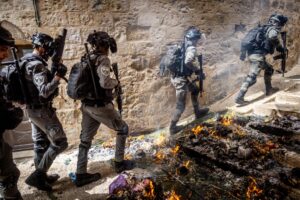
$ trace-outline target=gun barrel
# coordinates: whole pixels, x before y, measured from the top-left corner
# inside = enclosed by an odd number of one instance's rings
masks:
[[[4,66],[9,65],[15,64],[15,61],[7,61],[5,62],[1,62],[0,65]]]

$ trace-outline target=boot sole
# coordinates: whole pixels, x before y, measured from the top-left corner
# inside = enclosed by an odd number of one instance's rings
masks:
[[[25,182],[26,184],[32,187],[34,187],[38,189],[39,190],[46,191],[47,192],[51,192],[52,190],[52,188],[46,188],[40,187],[40,185],[33,184],[31,183],[26,179]]]
[[[74,180],[74,184],[77,186],[75,187],[81,187],[85,185],[89,184],[93,182],[95,182],[101,179],[101,174],[100,176],[96,176],[95,174],[94,179],[91,180],[80,184],[75,181]]]

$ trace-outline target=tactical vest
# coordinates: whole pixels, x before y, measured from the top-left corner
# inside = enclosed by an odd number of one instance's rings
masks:
[[[33,81],[33,72],[35,67],[39,65],[42,65],[47,66],[47,63],[41,58],[35,55],[30,54],[25,56],[20,60],[28,62],[25,65],[25,74],[26,86],[28,90],[30,103],[32,105],[38,105],[45,104],[51,102],[57,95],[58,97],[58,88],[47,98],[41,97],[38,90]],[[54,77],[51,73],[47,68],[47,78],[48,82],[51,82]]]
[[[98,53],[94,53],[90,55],[91,60],[91,64],[93,68],[93,71],[95,79],[95,83],[99,97],[97,100],[94,90],[92,90],[89,96],[82,100],[82,103],[84,103],[88,105],[97,105],[102,106],[108,103],[112,102],[113,98],[113,90],[109,89],[105,89],[100,86],[100,80],[98,75],[96,71],[97,71],[98,65],[101,63],[97,63],[97,59],[102,55]],[[92,78],[89,78],[88,80],[92,85]],[[85,57],[84,57],[81,59],[85,59]]]

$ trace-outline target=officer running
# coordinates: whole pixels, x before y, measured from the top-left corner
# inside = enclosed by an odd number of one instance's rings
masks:
[[[243,83],[237,96],[235,100],[236,103],[241,105],[247,103],[244,99],[244,97],[249,88],[256,83],[257,77],[261,70],[265,70],[264,74],[265,92],[267,96],[271,95],[279,90],[278,88],[273,88],[271,82],[271,78],[274,72],[273,66],[267,62],[265,56],[268,54],[273,54],[275,49],[280,52],[287,51],[282,46],[279,39],[281,28],[288,22],[288,18],[282,15],[277,14],[273,14],[269,19],[266,32],[264,38],[263,45],[253,49],[248,49],[248,58],[250,62],[250,71],[247,77]],[[240,57],[241,60],[244,61],[246,57],[246,53],[242,53]]]
[[[128,132],[128,126],[125,121],[123,121],[119,113],[115,110],[112,102],[113,98],[113,89],[117,89],[120,83],[115,79],[111,78],[110,74],[111,70],[111,63],[109,57],[108,59],[109,49],[113,53],[117,52],[117,48],[116,41],[105,32],[96,32],[96,31],[88,35],[87,42],[91,45],[93,49],[90,56],[91,58],[92,67],[95,67],[96,87],[99,94],[99,100],[94,97],[87,97],[83,100],[81,109],[82,113],[82,120],[81,124],[82,128],[80,138],[81,142],[79,146],[79,151],[77,164],[76,177],[74,181],[75,185],[79,187],[90,183],[99,180],[101,177],[100,173],[90,174],[92,173],[87,173],[88,153],[92,143],[92,141],[101,123],[114,130],[117,132],[116,140],[115,159],[114,163],[115,171],[119,173],[129,168],[133,163],[124,160],[125,145]],[[92,83],[92,80],[88,80]]]
[[[180,131],[184,127],[176,125],[185,109],[186,105],[186,97],[189,91],[191,93],[191,98],[193,106],[196,119],[200,118],[208,113],[209,109],[205,108],[199,109],[199,103],[198,99],[200,91],[199,87],[193,79],[192,74],[199,74],[200,66],[198,59],[198,55],[196,47],[201,38],[201,32],[195,27],[189,27],[185,34],[185,40],[184,44],[185,46],[185,50],[184,69],[182,73],[178,72],[178,73],[172,75],[171,82],[175,88],[176,92],[176,108],[172,118],[171,123],[169,129],[171,134],[175,134]]]
[[[59,176],[58,174],[47,175],[47,172],[58,154],[65,150],[68,146],[67,139],[61,124],[52,105],[53,98],[58,94],[58,87],[60,83],[60,79],[65,76],[67,69],[64,65],[60,63],[59,66],[54,66],[57,70],[51,73],[47,66],[47,61],[53,54],[53,38],[48,35],[41,33],[37,33],[32,36],[33,52],[25,55],[21,60],[26,63],[25,66],[25,77],[29,96],[28,98],[30,103],[26,105],[27,112],[32,125],[32,136],[34,144],[34,162],[36,170],[24,181],[29,185],[35,187],[40,190],[49,191],[53,190],[51,184],[58,180]]]
[[[12,129],[16,128],[18,124],[22,121],[23,115],[23,111],[19,108],[14,107],[11,103],[7,102],[4,97],[3,90],[2,78],[0,76],[0,138],[0,199],[15,199],[19,200],[22,199],[21,195],[18,189],[17,184],[20,174],[20,172],[13,161],[12,147],[4,141],[3,136],[4,131],[8,129]],[[10,55],[8,53],[9,47],[14,46],[14,40],[10,32],[4,28],[0,24],[0,62],[1,62]]]

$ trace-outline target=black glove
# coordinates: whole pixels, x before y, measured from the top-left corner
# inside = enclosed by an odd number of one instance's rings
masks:
[[[54,76],[57,71],[58,67],[58,65],[56,64],[52,64],[51,69],[51,74]]]
[[[240,60],[243,61],[244,61],[246,57],[246,53],[245,52],[241,52],[240,56]]]
[[[56,73],[57,76],[61,77],[61,78],[65,76],[67,72],[67,67],[61,63],[58,65],[58,67]]]
[[[281,53],[285,53],[288,52],[288,49],[285,48],[281,46],[278,46],[276,49],[277,51]]]
[[[10,130],[15,128],[22,122],[23,118],[23,110],[21,108],[17,107],[10,107],[12,108],[8,108],[8,110],[6,112],[7,116],[6,117],[6,121],[5,119],[6,123],[4,124],[6,124],[5,129],[9,129]]]

